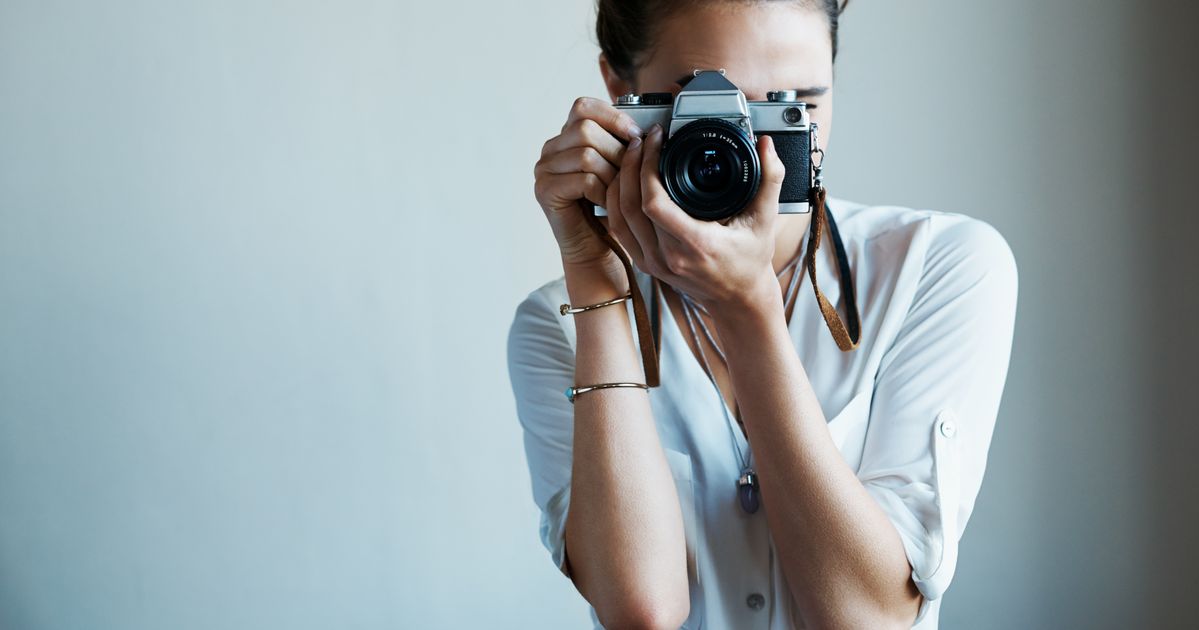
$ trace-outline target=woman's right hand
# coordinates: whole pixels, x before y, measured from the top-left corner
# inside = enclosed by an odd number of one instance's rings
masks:
[[[535,167],[535,195],[547,218],[557,241],[564,264],[584,266],[608,266],[616,256],[586,222],[582,212],[591,211],[582,204],[584,199],[600,206],[605,206],[608,186],[616,176],[627,142],[643,134],[632,118],[605,101],[581,96],[574,103],[560,134],[546,141]]]

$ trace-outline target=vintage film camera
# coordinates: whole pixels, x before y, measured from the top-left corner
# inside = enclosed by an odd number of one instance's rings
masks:
[[[631,94],[619,97],[616,107],[632,117],[643,130],[658,122],[665,132],[659,167],[662,182],[672,200],[694,218],[706,220],[720,220],[735,215],[744,209],[757,193],[762,176],[756,149],[756,135],[771,135],[776,151],[785,166],[786,172],[779,199],[779,212],[791,214],[810,212],[809,201],[813,187],[819,185],[820,165],[824,155],[817,142],[817,125],[811,121],[805,103],[798,101],[795,90],[769,91],[767,101],[748,101],[743,93],[725,77],[723,70],[697,70],[676,97],[666,93]],[[606,210],[596,205],[596,216],[606,216]],[[813,156],[820,157],[813,165]]]

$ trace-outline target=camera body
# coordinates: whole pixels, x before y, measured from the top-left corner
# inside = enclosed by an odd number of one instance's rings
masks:
[[[798,101],[794,90],[771,91],[766,101],[748,101],[742,92],[724,76],[723,71],[697,70],[677,96],[667,93],[630,94],[619,98],[616,108],[629,115],[643,130],[659,123],[665,134],[659,164],[661,180],[672,200],[694,218],[706,220],[721,220],[741,212],[755,196],[760,186],[761,168],[756,149],[757,135],[770,135],[786,171],[779,198],[779,213],[800,214],[810,212],[809,201],[817,174],[812,165],[812,153],[822,153],[815,140],[816,125],[812,123],[805,103]],[[605,216],[607,212],[597,205],[595,215]]]

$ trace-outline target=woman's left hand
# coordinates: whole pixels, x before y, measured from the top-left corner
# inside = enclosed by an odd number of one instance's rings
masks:
[[[643,142],[631,141],[625,152],[618,175],[608,187],[606,203],[609,230],[642,270],[687,293],[709,309],[718,311],[754,304],[763,291],[779,291],[772,263],[775,243],[774,224],[778,214],[778,201],[785,170],[769,136],[759,136],[756,146],[762,171],[760,188],[750,203],[742,212],[723,222],[695,219],[672,200],[661,182],[658,163],[664,134],[660,126],[655,125]]]

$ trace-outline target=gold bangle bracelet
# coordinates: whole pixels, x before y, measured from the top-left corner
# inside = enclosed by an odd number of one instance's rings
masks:
[[[630,291],[628,294],[611,300],[581,307],[573,307],[567,303],[560,306],[560,312],[562,316],[583,312],[601,307],[619,303],[628,300],[633,296]]]
[[[648,385],[642,383],[624,382],[616,382],[614,383],[606,383],[582,387],[570,387],[566,388],[565,393],[566,397],[573,404],[577,396],[583,393],[595,390],[620,387],[634,387],[648,390]]]

